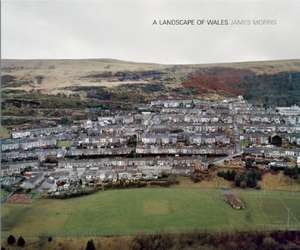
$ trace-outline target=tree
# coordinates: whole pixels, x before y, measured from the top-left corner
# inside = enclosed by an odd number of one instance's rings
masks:
[[[250,159],[246,159],[245,165],[247,169],[252,168],[252,163],[254,162]]]
[[[17,244],[18,246],[23,247],[25,245],[25,241],[23,237],[21,235],[18,239]]]
[[[128,141],[128,145],[136,147],[137,143],[137,137],[138,136],[134,135],[130,137]]]
[[[65,116],[63,118],[62,117],[60,121],[61,123],[61,124],[65,125],[69,125],[73,122],[72,121],[69,117]]]
[[[9,245],[13,245],[16,241],[15,237],[13,235],[9,235],[8,239],[7,237],[7,242]]]
[[[271,144],[277,146],[281,146],[282,144],[282,138],[278,135],[274,135],[270,137],[269,140]]]
[[[237,174],[235,177],[234,182],[235,180],[235,184],[238,188],[239,187],[242,180],[243,180],[241,176],[242,175]]]
[[[41,84],[44,78],[44,76],[40,75],[39,75],[35,77],[37,84]]]
[[[95,250],[96,249],[94,244],[93,240],[89,240],[87,243],[86,250]]]
[[[220,177],[224,177],[223,178],[229,181],[234,181],[237,174],[235,170],[227,170],[226,172],[222,171],[218,172],[218,174],[216,174]]]
[[[294,179],[298,179],[300,175],[300,170],[297,166],[293,168],[285,168],[284,171],[284,175],[290,176],[289,177]]]

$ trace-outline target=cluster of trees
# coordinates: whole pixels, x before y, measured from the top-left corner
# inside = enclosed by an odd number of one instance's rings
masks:
[[[167,176],[164,180],[164,181],[170,185],[180,184],[179,183],[179,182],[176,175],[171,174]]]
[[[248,77],[244,78],[242,82],[240,83],[241,87],[245,89],[245,93],[244,97],[251,102],[257,104],[264,104],[264,106],[288,106],[296,104],[299,105],[300,101],[300,87],[299,83],[300,77],[300,72],[281,72],[276,74],[269,74],[255,75]]]
[[[11,192],[15,189],[11,187],[13,186],[2,184],[1,185],[1,189],[2,189],[8,192]]]
[[[215,233],[215,234],[204,232],[199,232],[175,234],[154,234],[146,235],[142,234],[135,236],[132,242],[131,247],[132,250],[143,250],[141,249],[153,250],[166,249],[164,250],[173,249],[193,250],[196,249],[223,249],[255,250],[298,249],[299,247],[296,243],[300,236],[300,231],[275,231],[270,233],[268,232],[257,232],[253,231],[251,232],[231,232]]]
[[[9,235],[7,239],[7,244],[10,245],[15,245],[13,244],[17,243],[17,246],[21,247],[25,246],[25,242],[26,243],[23,237],[21,235],[16,241],[16,239],[13,235]]]
[[[237,173],[235,170],[228,170],[226,171],[219,171],[217,175],[220,177],[221,177],[229,181],[234,181],[235,179],[235,177]]]
[[[26,243],[23,237],[21,235],[16,241],[16,239],[13,235],[9,235],[7,239],[7,244],[10,246],[14,246],[15,244],[19,247],[24,247]],[[87,243],[86,248],[86,250],[96,250],[95,244],[94,244],[93,240],[89,240]],[[52,238],[50,235],[48,238],[48,242],[52,242]],[[5,250],[5,246],[4,248],[2,245],[1,250]]]
[[[183,87],[179,88],[175,88],[173,89],[174,95],[185,95],[189,97],[194,96],[200,93],[199,89],[195,87],[188,88],[184,88]]]
[[[104,184],[104,186],[100,187],[94,187],[76,188],[69,190],[52,193],[48,195],[49,198],[62,199],[77,197],[85,195],[91,194],[98,191],[100,189],[104,190],[109,189],[114,189],[135,188],[139,188],[146,187],[149,183],[151,186],[155,186],[168,187],[172,185],[180,183],[179,182],[175,175],[169,175],[166,177],[162,177],[161,179],[153,181],[130,180],[120,180],[116,182],[109,182]]]
[[[147,185],[147,183],[143,181],[130,181],[120,180],[120,181],[113,183],[111,182],[104,184],[104,189],[114,189],[131,188],[137,188],[146,187]]]
[[[59,194],[54,193],[49,195],[48,197],[50,198],[61,199],[66,199],[70,198],[77,197],[94,193],[98,191],[98,188],[90,188],[84,187],[86,188],[75,189],[77,190],[63,191],[59,192]]]
[[[300,168],[296,167],[292,168],[288,168],[284,169],[284,175],[289,176],[291,178],[296,180],[300,178]]]
[[[115,183],[110,182],[105,184],[104,185],[104,189],[113,189],[132,188],[140,188],[145,187],[149,184],[152,186],[157,186],[168,187],[175,184],[178,184],[179,182],[176,177],[177,176],[171,175],[170,175],[166,177],[162,177],[162,178],[158,180],[152,181],[146,182],[148,181],[130,180],[121,180]]]
[[[257,184],[258,181],[261,180],[261,174],[258,170],[254,169],[250,169],[245,172],[246,173],[238,174],[236,175],[234,181],[235,181],[235,185],[239,187],[244,188],[248,187],[253,188],[258,187]]]
[[[175,176],[171,175],[166,179],[162,180],[152,181],[150,183],[151,186],[155,186],[168,187],[175,184],[179,184],[179,182],[176,178]]]
[[[80,87],[82,91],[83,90],[86,91],[88,99],[89,98],[94,98],[100,100],[111,100],[112,98],[112,94],[109,90],[108,88],[104,87],[99,87],[95,86],[91,87],[91,85],[89,88],[85,87]],[[78,88],[76,89],[80,91]]]
[[[72,120],[69,116],[65,116],[60,119],[60,124],[64,125],[68,125],[72,124],[73,121]]]
[[[261,173],[256,169],[248,169],[243,173],[238,173],[234,170],[220,171],[217,175],[229,181],[234,181],[235,185],[235,186],[243,188],[249,187],[252,188],[258,187],[257,184],[260,179],[261,181]]]

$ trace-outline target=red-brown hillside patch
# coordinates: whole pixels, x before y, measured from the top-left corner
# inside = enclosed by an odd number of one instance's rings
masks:
[[[188,88],[197,88],[200,92],[204,93],[211,92],[224,92],[222,93],[237,95],[244,94],[246,90],[241,86],[239,86],[244,77],[256,74],[250,70],[239,69],[227,68],[221,68],[219,67],[217,68],[202,69],[193,73],[191,73],[186,81],[182,82],[183,87]]]
[[[17,194],[14,194],[8,198],[7,203],[25,204],[28,204],[32,202],[32,201],[31,197],[27,194],[21,194],[15,193]]]

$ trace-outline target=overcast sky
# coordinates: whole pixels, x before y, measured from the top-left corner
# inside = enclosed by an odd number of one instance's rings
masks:
[[[282,59],[295,59],[300,58],[300,0],[294,0],[2,0],[1,30],[2,58],[37,58],[41,59],[60,58],[111,58],[145,62],[172,63],[206,63],[244,61]],[[184,19],[273,19],[277,20],[277,25],[255,26],[210,26],[206,25],[184,26],[170,26],[152,25],[154,19],[173,19],[171,18]]]

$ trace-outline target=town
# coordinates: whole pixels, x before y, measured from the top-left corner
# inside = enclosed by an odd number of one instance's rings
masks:
[[[87,193],[97,187],[103,187],[103,183],[115,183],[119,181],[133,181],[138,180],[154,182],[167,175],[178,176],[192,176],[197,172],[207,172],[211,166],[237,159],[244,162],[246,167],[259,165],[263,169],[273,168],[284,169],[300,167],[300,107],[296,106],[287,107],[267,108],[253,106],[241,96],[220,101],[186,100],[161,100],[153,101],[147,104],[138,104],[133,111],[123,110],[106,111],[100,110],[93,110],[93,115],[97,113],[97,119],[74,121],[69,125],[58,125],[51,127],[35,128],[23,130],[16,129],[12,131],[11,138],[1,140],[2,157],[1,162],[1,187],[12,192],[18,190],[32,190],[57,197],[63,193]]]

